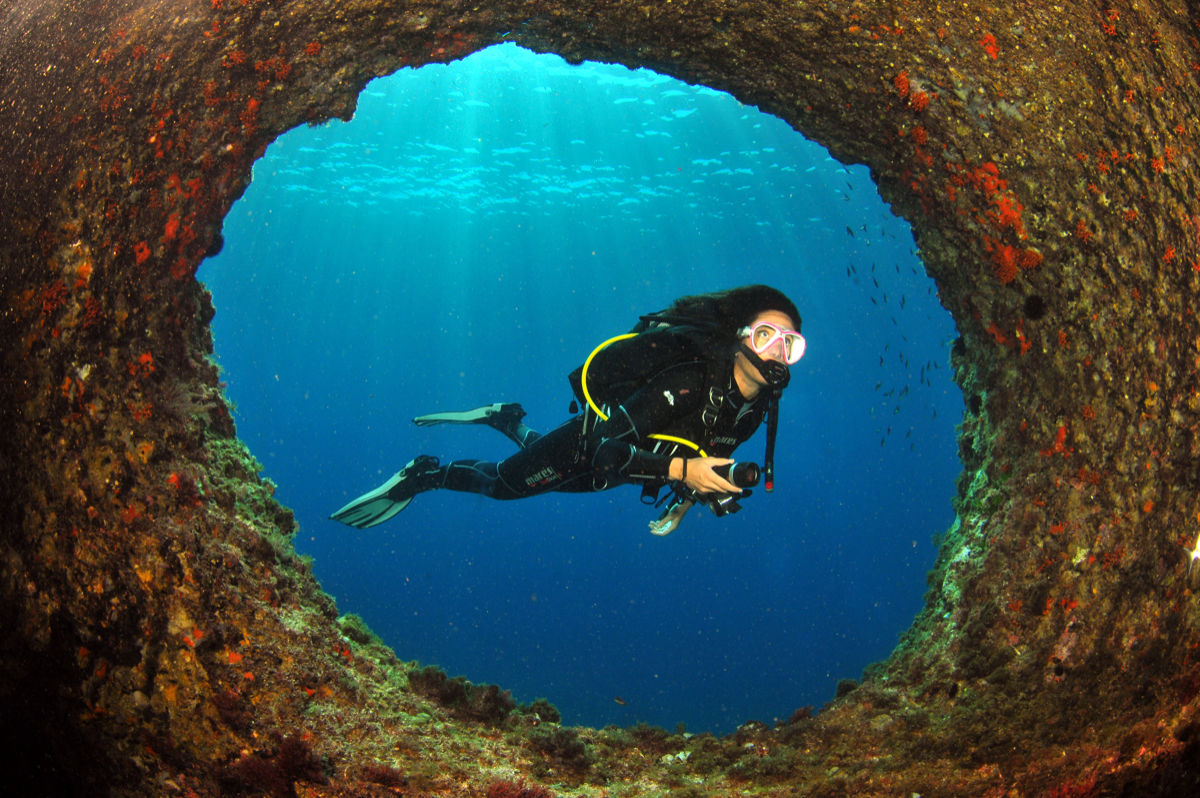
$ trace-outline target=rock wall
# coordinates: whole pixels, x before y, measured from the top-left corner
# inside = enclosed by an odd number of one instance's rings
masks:
[[[691,1],[334,2],[255,0],[7,2],[0,28],[0,291],[5,299],[0,324],[0,738],[14,757],[12,781],[57,794],[314,794],[455,793],[524,798],[523,775],[587,793],[746,790],[823,795],[1006,795],[1191,794],[1196,780],[1200,643],[1192,564],[1199,556],[1200,334],[1191,302],[1200,287],[1200,187],[1197,180],[1200,7],[1184,0],[1130,4],[697,2]],[[727,739],[557,728],[530,708],[512,708],[498,689],[447,685],[407,665],[338,613],[289,544],[294,523],[236,437],[211,354],[209,297],[193,276],[201,259],[221,249],[221,222],[268,142],[293,126],[349,117],[367,80],[403,68],[452,60],[502,40],[566,57],[639,65],[729,92],[782,118],[847,163],[867,163],[885,199],[913,225],[925,264],[961,331],[952,359],[966,398],[957,522],[943,537],[925,608],[894,654],[820,713],[771,729],[752,723]]]

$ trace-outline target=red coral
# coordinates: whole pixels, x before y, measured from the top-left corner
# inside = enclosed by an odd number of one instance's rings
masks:
[[[60,279],[46,286],[41,292],[40,297],[43,309],[43,313],[50,314],[63,304],[66,298],[67,290],[64,281]]]
[[[993,34],[987,33],[978,42],[984,49],[992,59],[997,59],[999,52],[996,39]]]
[[[993,261],[995,274],[1002,284],[1007,284],[1013,281],[1018,273],[1017,259],[1014,248],[1008,245],[999,245],[993,253]]]
[[[81,329],[85,329],[96,323],[100,318],[102,314],[102,307],[99,301],[94,297],[88,297],[84,306],[84,312],[80,324]]]
[[[927,142],[928,138],[926,130],[921,126],[916,126],[912,132],[914,143],[919,146],[924,146]]]
[[[242,124],[246,129],[250,134],[257,125],[257,114],[260,105],[258,99],[250,98],[245,109],[240,115],[240,120]]]
[[[909,77],[907,71],[903,71],[895,76],[893,83],[900,97],[904,97],[908,96],[910,90]]]
[[[316,56],[321,52],[322,44],[314,41],[306,45],[304,52],[306,56]]]
[[[1074,451],[1065,446],[1065,441],[1067,430],[1066,424],[1062,424],[1057,431],[1055,442],[1049,449],[1039,451],[1042,456],[1049,457],[1055,454],[1061,454],[1065,457]]]
[[[909,101],[914,110],[920,112],[925,110],[928,106],[930,101],[928,93],[922,91],[914,93]]]
[[[1020,265],[1023,269],[1030,270],[1035,268],[1042,263],[1043,257],[1040,253],[1035,250],[1030,249],[1022,252],[1019,259]]]
[[[140,241],[134,246],[134,251],[137,264],[140,265],[151,256],[151,251],[146,241]]]

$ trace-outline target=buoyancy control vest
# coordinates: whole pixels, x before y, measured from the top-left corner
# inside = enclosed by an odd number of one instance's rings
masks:
[[[574,394],[585,414],[594,413],[602,419],[608,418],[602,407],[616,407],[666,369],[688,363],[704,364],[706,374],[705,404],[701,412],[705,428],[711,428],[716,422],[729,390],[737,390],[732,380],[734,358],[741,347],[740,342],[731,339],[725,330],[712,322],[674,315],[663,311],[639,317],[638,323],[629,332],[601,343],[582,364],[568,375]],[[773,462],[781,388],[768,388],[767,434],[766,451],[762,468],[764,488],[769,492],[773,490]],[[684,444],[706,456],[699,446],[689,441],[652,435]],[[578,412],[578,406],[572,400],[571,413]],[[591,426],[585,418],[584,434]]]

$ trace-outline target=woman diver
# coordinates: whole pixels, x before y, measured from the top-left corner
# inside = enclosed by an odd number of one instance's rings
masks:
[[[402,511],[418,493],[438,489],[475,493],[498,499],[520,499],[548,492],[592,492],[637,482],[652,503],[663,485],[674,484],[674,500],[650,527],[657,536],[671,533],[697,500],[708,504],[719,515],[739,509],[733,498],[757,482],[757,468],[731,477],[729,455],[755,432],[769,411],[767,452],[763,469],[767,491],[773,488],[772,462],[779,396],[790,380],[790,367],[804,355],[805,339],[800,335],[801,318],[794,304],[781,291],[762,284],[677,299],[669,310],[643,317],[635,332],[604,342],[570,378],[576,394],[585,404],[581,412],[543,436],[521,423],[525,413],[519,404],[495,404],[461,412],[434,413],[413,419],[420,427],[441,424],[487,424],[516,442],[519,452],[497,464],[464,458],[441,466],[437,458],[421,454],[381,486],[350,502],[330,517],[359,529],[378,525]]]

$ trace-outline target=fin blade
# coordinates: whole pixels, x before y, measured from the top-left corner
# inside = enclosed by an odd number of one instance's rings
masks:
[[[381,486],[353,500],[332,514],[330,518],[360,529],[368,528],[387,520],[405,508],[412,498],[397,503],[386,495],[393,487],[401,481],[402,475],[398,473]]]

